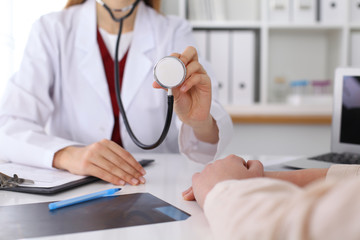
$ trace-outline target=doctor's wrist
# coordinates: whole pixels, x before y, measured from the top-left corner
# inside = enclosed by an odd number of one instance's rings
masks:
[[[198,140],[212,144],[214,144],[218,143],[219,139],[219,130],[215,120],[214,119],[210,114],[209,116],[206,120],[202,121],[194,122],[190,125],[192,128],[196,137]]]
[[[74,150],[75,147],[71,146],[58,150],[54,155],[53,162],[53,167],[59,169],[67,170],[66,165],[66,161],[69,157],[70,156],[70,152]]]

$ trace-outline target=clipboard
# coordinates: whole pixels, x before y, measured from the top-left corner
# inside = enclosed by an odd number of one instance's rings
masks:
[[[99,178],[89,176],[78,180],[69,182],[64,184],[52,187],[36,187],[20,186],[9,188],[0,188],[0,190],[4,190],[16,192],[28,193],[37,194],[50,195],[59,193],[68,190],[87,184],[93,182],[100,180]]]
[[[5,174],[12,175],[15,173],[21,177],[33,180],[37,180],[34,178],[42,178],[48,181],[46,184],[42,184],[35,181],[36,184],[34,186],[30,185],[26,186],[24,185],[20,185],[15,187],[7,188],[0,188],[0,190],[37,194],[50,195],[55,194],[71,189],[90,183],[101,180],[100,179],[92,176],[79,176],[71,174],[69,172],[57,170],[43,169],[12,163],[5,163],[0,165],[0,172],[4,172]],[[143,159],[138,162],[144,167],[150,164],[155,161],[152,159]],[[43,179],[39,179],[40,183]],[[52,178],[55,181],[51,182]]]

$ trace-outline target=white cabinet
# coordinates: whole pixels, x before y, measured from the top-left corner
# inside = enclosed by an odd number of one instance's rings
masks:
[[[268,20],[271,22],[289,22],[290,20],[290,9],[291,5],[290,4],[290,0],[269,0],[267,4],[268,4],[267,8],[268,14]]]
[[[244,105],[251,105],[255,103],[255,88],[254,90],[255,82],[256,50],[255,48],[256,38],[255,32],[250,30],[242,31],[238,30],[232,32],[231,51],[231,63],[230,61],[231,71],[230,80],[232,80],[231,91],[230,104],[235,105],[243,106]]]
[[[350,14],[351,14],[350,18],[352,22],[360,23],[360,0],[351,0],[350,7]]]
[[[230,59],[230,50],[229,46],[230,42],[230,36],[228,32],[229,31],[220,30],[216,31],[212,31],[207,34],[209,34],[208,38],[209,42],[208,58],[212,66],[217,66],[214,68],[215,77],[217,78],[219,86],[219,100],[224,104],[229,104],[229,83],[230,73],[229,69]]]
[[[326,109],[327,115],[331,117],[331,98],[335,68],[340,67],[353,66],[360,67],[359,53],[360,49],[360,0],[246,0],[178,0],[178,5],[186,13],[192,12],[191,19],[185,14],[192,24],[195,33],[207,32],[205,40],[207,46],[203,54],[209,58],[216,73],[216,77],[222,81],[222,86],[229,90],[220,89],[229,95],[221,100],[233,113],[236,108],[242,113],[246,109],[254,115],[261,114],[263,107],[270,109],[266,114],[271,114],[271,109],[276,106],[277,111],[283,107],[285,115],[289,108],[293,107],[294,101],[287,101],[293,92],[297,91],[294,87],[300,86],[305,87],[303,93],[305,97],[295,103],[302,110],[300,115],[316,115],[315,109]],[[248,87],[244,73],[240,71],[241,67],[246,69],[247,73],[253,73],[251,77],[252,81],[251,102],[239,99],[247,97],[248,92],[236,91],[236,87],[241,85],[242,77]],[[222,17],[217,18],[215,14],[211,12],[203,13],[204,9],[214,9],[213,6],[217,6],[217,11],[221,11]],[[214,44],[212,36],[217,36],[220,31],[223,43]],[[252,32],[252,44],[247,43],[242,35]],[[197,18],[197,12],[190,8],[195,2],[202,11]],[[226,59],[220,63],[218,58],[215,62],[210,57],[215,54]],[[243,52],[247,56],[248,61],[235,58]],[[248,45],[247,49],[251,49],[252,55],[243,47]],[[203,6],[199,5],[202,1]],[[323,89],[319,90],[320,85]]]
[[[319,11],[321,20],[326,23],[343,23],[347,20],[346,17],[346,1],[342,0],[322,0],[320,3],[320,7]]]
[[[360,68],[360,30],[358,31],[352,31],[351,34],[351,57],[351,64],[352,66]]]
[[[282,78],[287,84],[287,92],[288,96],[293,95],[294,91],[298,95],[302,94],[301,101],[297,101],[297,104],[306,104],[310,101],[306,99],[311,99],[311,104],[318,104],[323,103],[323,98],[319,96],[319,102],[315,96],[314,84],[320,81],[328,82],[330,86],[334,77],[334,70],[339,66],[344,66],[341,60],[342,46],[342,42],[343,30],[339,28],[321,29],[312,29],[304,28],[294,29],[290,28],[285,30],[281,28],[272,27],[269,31],[268,66],[268,77],[266,80],[268,84],[266,103],[276,103],[280,101],[277,98],[277,79]],[[331,95],[331,86],[328,89],[324,94]],[[295,101],[286,101],[283,103],[293,104]],[[299,85],[303,90],[299,92]],[[327,104],[331,104],[331,100]]]
[[[291,18],[293,22],[300,23],[315,23],[317,17],[316,12],[317,14],[317,0],[292,0],[292,7],[293,5],[292,11]]]

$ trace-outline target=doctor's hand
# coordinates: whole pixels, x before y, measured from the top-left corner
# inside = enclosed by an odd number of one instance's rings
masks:
[[[55,153],[53,163],[53,167],[66,170],[73,174],[94,176],[116,185],[124,185],[128,183],[132,185],[137,185],[145,182],[145,178],[143,177],[146,173],[142,166],[135,160],[131,154],[114,142],[106,139],[100,141],[84,147],[78,147],[70,146],[62,149]]]
[[[217,143],[219,139],[218,134],[219,131],[215,121],[210,113],[212,95],[211,82],[210,78],[201,64],[199,64],[197,50],[193,47],[187,47],[183,53],[174,53],[170,55],[180,59],[186,67],[187,73],[184,82],[179,86],[172,89],[174,100],[174,109],[177,115],[183,123],[192,127],[197,138],[202,141],[210,143]],[[154,88],[162,88],[158,83],[154,82],[153,85]]]
[[[238,180],[250,178],[260,177],[264,177],[264,170],[263,166],[261,162],[257,160],[250,160],[247,162],[240,157],[234,155],[230,155],[222,160],[218,160],[213,163],[208,164],[201,173],[197,173],[193,175],[192,182],[192,187],[183,192],[183,198],[186,200],[196,200],[201,207],[203,207],[205,199],[207,195],[210,191],[217,183],[227,180]]]

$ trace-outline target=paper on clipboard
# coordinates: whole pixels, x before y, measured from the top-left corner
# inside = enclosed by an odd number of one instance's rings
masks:
[[[32,187],[45,188],[49,188],[58,186],[75,181],[86,178],[86,176],[81,176],[72,174],[66,171],[59,170],[55,169],[49,169],[39,168],[13,163],[4,163],[0,165],[0,172],[12,176],[16,174],[21,178],[29,179],[34,181],[34,184],[30,185],[18,185],[21,186]]]

